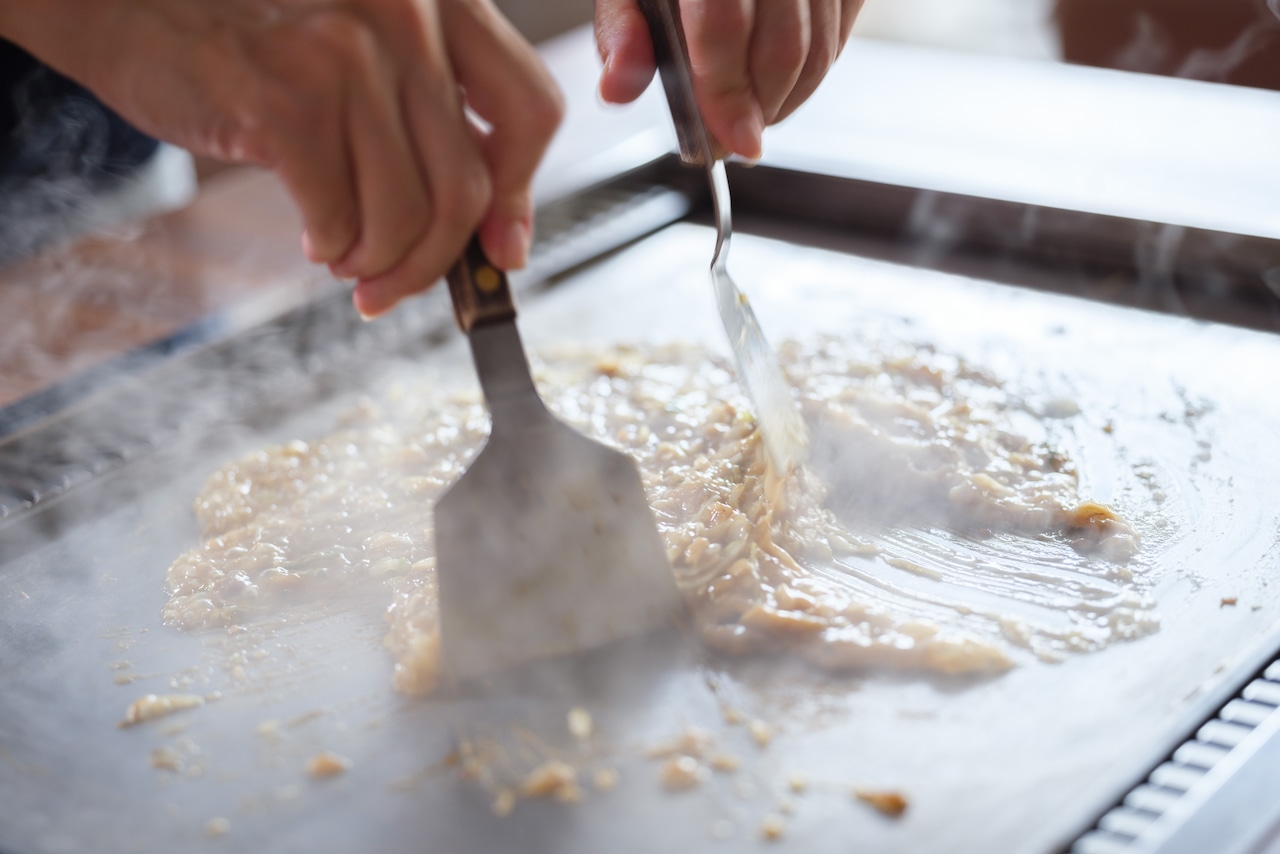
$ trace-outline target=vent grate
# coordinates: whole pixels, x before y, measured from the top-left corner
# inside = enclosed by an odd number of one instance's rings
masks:
[[[1070,854],[1131,854],[1147,850],[1147,834],[1155,823],[1184,799],[1211,769],[1232,753],[1258,727],[1280,713],[1280,657],[1220,709],[1217,715],[1199,728],[1194,736],[1179,746],[1168,759],[1153,770],[1145,781],[1130,791],[1120,803],[1103,815],[1095,827],[1075,842]]]

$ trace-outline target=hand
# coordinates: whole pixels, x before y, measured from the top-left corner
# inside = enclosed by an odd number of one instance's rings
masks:
[[[814,92],[844,46],[863,0],[681,0],[680,7],[693,70],[695,95],[710,133],[726,148],[750,160],[760,157],[763,128],[786,118]],[[599,91],[606,103],[627,103],[645,91],[656,70],[649,33],[635,0],[595,0],[596,41],[604,64]]]
[[[38,3],[0,3],[0,32],[91,90],[138,129],[199,154],[276,169],[300,207],[305,224],[303,248],[310,260],[328,264],[337,276],[357,279],[354,304],[366,317],[383,313],[407,295],[426,289],[452,265],[475,230],[492,262],[507,269],[524,266],[530,244],[532,220],[531,178],[564,110],[559,93],[536,53],[486,0],[42,0]],[[485,120],[484,130],[467,117],[464,105]]]

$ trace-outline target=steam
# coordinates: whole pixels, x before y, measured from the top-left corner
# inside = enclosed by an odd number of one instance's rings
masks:
[[[0,264],[11,262],[75,231],[73,226],[87,206],[91,194],[89,180],[105,163],[110,134],[107,118],[96,104],[83,98],[63,98],[53,106],[42,102],[41,95],[49,72],[41,68],[28,76],[14,91],[15,106],[20,119],[13,136],[19,145],[11,172],[0,184]]]
[[[1161,71],[1175,77],[1227,83],[1236,68],[1274,45],[1276,29],[1274,22],[1261,17],[1244,29],[1223,47],[1195,47],[1173,66],[1182,48],[1156,18],[1147,12],[1138,12],[1135,21],[1136,32],[1132,39],[1113,56],[1112,63],[1117,68],[1142,72]],[[1266,8],[1280,21],[1280,0],[1268,0]]]
[[[1260,22],[1242,31],[1226,48],[1218,49],[1195,48],[1175,71],[1174,76],[1224,83],[1235,68],[1251,57],[1265,49],[1271,44],[1274,28]],[[1280,19],[1280,0],[1270,0],[1269,7]]]

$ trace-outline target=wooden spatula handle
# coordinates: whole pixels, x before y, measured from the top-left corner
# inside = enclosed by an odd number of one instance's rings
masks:
[[[462,256],[446,276],[457,323],[463,332],[468,333],[475,327],[489,323],[507,321],[515,317],[516,311],[506,274],[489,261],[476,236],[472,236]]]

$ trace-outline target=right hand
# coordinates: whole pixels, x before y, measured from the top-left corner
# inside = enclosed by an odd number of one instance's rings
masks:
[[[337,276],[358,279],[353,301],[362,314],[373,317],[440,278],[460,255],[470,235],[476,230],[491,261],[507,270],[524,266],[532,236],[531,178],[564,111],[560,94],[536,53],[487,0],[42,0],[0,5],[0,33],[87,87],[139,130],[200,154],[277,170],[300,208],[305,224],[303,248],[310,260],[328,264]],[[490,126],[485,132],[467,118],[464,103]]]
[[[748,159],[760,158],[763,129],[786,118],[812,95],[844,47],[864,0],[680,0],[679,5],[691,62],[695,95],[709,131],[722,146]],[[602,100],[611,103],[632,102],[646,89],[656,70],[649,30],[636,0],[595,0],[595,27],[597,42],[603,65],[599,89]]]

